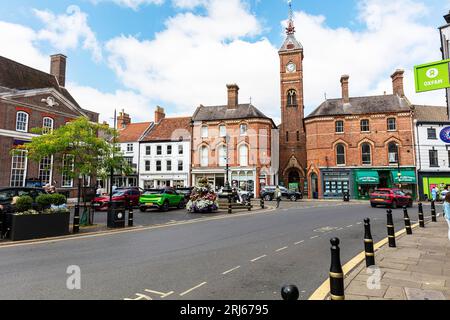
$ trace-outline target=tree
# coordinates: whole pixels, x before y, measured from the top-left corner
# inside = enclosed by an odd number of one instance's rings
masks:
[[[130,174],[132,170],[128,163],[124,158],[122,152],[118,150],[115,146],[118,134],[117,130],[112,129],[106,124],[93,123],[87,117],[81,117],[48,133],[44,133],[42,128],[36,128],[31,130],[40,135],[33,137],[31,142],[18,147],[12,151],[13,153],[19,150],[26,150],[28,158],[33,161],[40,162],[43,158],[48,157],[53,155],[54,163],[54,167],[59,168],[60,172],[72,179],[86,176],[106,178],[111,169],[122,174]]]

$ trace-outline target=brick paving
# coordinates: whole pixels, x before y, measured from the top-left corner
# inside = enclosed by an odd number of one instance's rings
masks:
[[[403,235],[397,239],[397,248],[390,248],[386,245],[380,248],[376,253],[376,264],[379,269],[378,273],[381,278],[378,288],[370,289],[376,274],[368,272],[364,262],[347,275],[345,281],[345,292],[346,300],[450,300],[450,242],[448,238],[448,227],[441,215],[437,223],[429,222],[425,228],[415,228],[412,235]]]

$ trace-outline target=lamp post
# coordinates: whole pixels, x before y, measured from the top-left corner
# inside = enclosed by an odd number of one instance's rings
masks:
[[[108,214],[110,215],[112,211],[113,191],[113,187],[114,171],[113,164],[115,157],[115,147],[116,149],[115,140],[115,133],[114,131],[113,139],[113,143],[112,158],[110,172],[110,179],[109,194],[110,194],[108,206]],[[114,130],[116,130],[117,124],[117,111],[115,108],[114,113]]]
[[[449,13],[444,16],[445,22],[446,20],[446,25],[443,26],[439,28],[441,37],[441,46],[442,56],[444,60],[450,58],[450,10]],[[448,109],[447,112],[450,120],[450,88],[446,88],[447,103],[447,107]]]
[[[396,144],[397,150],[397,164],[398,174],[397,172],[398,182],[399,188],[401,188],[401,177],[402,175],[400,169],[400,149],[399,151],[400,145],[398,144]]]

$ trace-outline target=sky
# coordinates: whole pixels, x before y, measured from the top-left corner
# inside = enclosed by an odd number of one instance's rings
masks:
[[[49,73],[50,54],[62,53],[68,56],[67,87],[83,108],[99,112],[101,121],[111,122],[115,109],[129,113],[133,122],[153,121],[156,105],[164,106],[167,116],[190,116],[199,105],[226,105],[226,83],[237,83],[240,88],[240,103],[250,102],[278,123],[280,119],[279,50],[285,38],[284,30],[288,14],[287,0],[20,0],[0,0],[0,55]],[[450,11],[450,0],[292,0],[297,39],[304,47],[304,74],[305,116],[314,110],[326,98],[340,98],[340,75],[350,74],[350,96],[379,95],[392,92],[391,74],[398,68],[405,69],[405,92],[412,104],[445,105],[445,94],[443,90],[418,94],[414,90],[413,66],[441,59],[439,32],[437,28],[445,23],[443,15]]]

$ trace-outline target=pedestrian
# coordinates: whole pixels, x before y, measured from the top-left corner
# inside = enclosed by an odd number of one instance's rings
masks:
[[[447,193],[446,198],[445,196],[444,207],[444,217],[446,221],[447,222],[449,227],[448,236],[449,242],[450,240],[450,193]]]
[[[277,184],[274,194],[274,196],[277,202],[277,204],[276,208],[279,208],[281,200],[281,191],[279,186]]]
[[[432,195],[432,200],[436,202],[438,198],[438,194],[439,190],[437,186],[434,186],[432,189],[431,193]]]

